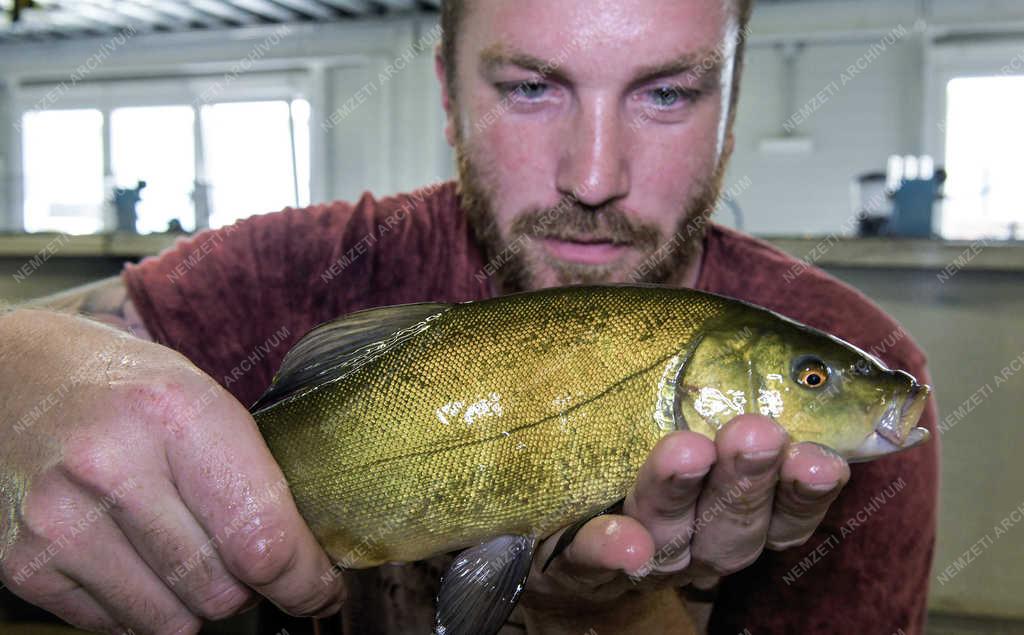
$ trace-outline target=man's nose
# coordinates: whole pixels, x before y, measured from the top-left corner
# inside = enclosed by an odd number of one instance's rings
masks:
[[[571,195],[585,205],[596,207],[627,196],[630,188],[629,166],[624,145],[626,132],[620,114],[612,103],[595,99],[592,103],[582,105],[567,126],[558,165],[557,186],[562,194]]]

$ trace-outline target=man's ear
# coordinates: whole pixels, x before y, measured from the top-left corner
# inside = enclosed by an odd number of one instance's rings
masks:
[[[453,112],[452,100],[449,91],[449,83],[446,70],[441,51],[441,46],[439,43],[435,49],[435,72],[440,83],[442,104],[446,114],[445,135],[450,146],[455,147],[455,137],[456,113]]]
[[[735,135],[731,125],[727,134],[723,150],[723,156],[726,160],[731,159],[735,146]]]

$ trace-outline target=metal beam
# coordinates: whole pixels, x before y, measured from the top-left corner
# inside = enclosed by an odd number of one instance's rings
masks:
[[[28,11],[22,14],[22,24],[31,24],[38,28],[53,28],[64,31],[77,29],[99,31],[102,27],[74,13],[63,8],[51,0],[39,0],[38,5],[39,9]],[[0,19],[0,25],[11,22],[9,17],[5,13]]]
[[[363,15],[373,12],[373,7],[368,0],[318,0],[323,4],[329,5],[335,8],[352,14]]]
[[[100,8],[112,11],[138,21],[153,28],[161,27],[170,29],[187,27],[187,22],[177,17],[169,17],[150,8],[124,0],[115,3],[108,0],[93,0]]]
[[[385,7],[389,11],[395,12],[412,10],[417,8],[417,4],[416,0],[375,0],[376,3]]]
[[[137,4],[158,12],[170,15],[182,22],[198,24],[207,27],[215,27],[224,25],[224,21],[189,6],[185,3],[175,0],[132,0]]]
[[[43,17],[52,12],[40,10],[41,8],[23,12],[18,22],[13,22],[6,8],[0,16],[0,27],[5,27],[4,32],[6,36],[15,39],[29,39],[37,36],[51,39],[55,38],[60,29],[49,17]],[[45,1],[40,4],[45,5]]]
[[[275,0],[277,4],[281,4],[290,9],[292,9],[309,17],[330,20],[335,18],[336,14],[333,10],[322,4],[314,0]]]
[[[281,22],[289,22],[298,20],[301,16],[268,0],[225,0],[225,4],[229,4],[239,7],[268,19]]]
[[[78,30],[95,32],[109,30],[101,24],[70,11],[66,10],[56,10],[26,15],[25,20],[32,22],[37,22],[40,24],[52,25],[53,28],[64,33]]]
[[[186,4],[200,11],[213,15],[230,22],[246,25],[259,23],[260,21],[258,17],[252,13],[240,9],[228,3],[221,0],[187,0]]]
[[[64,7],[71,9],[80,16],[103,25],[108,29],[113,30],[120,28],[131,27],[141,31],[152,30],[151,26],[145,21],[137,19],[132,19],[117,11],[103,6],[99,6],[94,2],[79,1]]]
[[[5,24],[12,25],[8,35],[17,36],[20,29],[22,34],[33,33],[52,28],[57,30],[66,29],[89,29],[95,31],[104,30],[102,26],[79,16],[75,12],[66,10],[54,0],[37,0],[38,8],[24,12],[19,25],[13,25],[7,13],[0,15],[0,26]]]
[[[438,9],[443,0],[35,0],[38,8],[26,11],[18,24],[11,24],[8,13],[2,9],[12,7],[12,0],[0,0],[0,40],[5,42],[74,37],[90,34],[112,32],[129,27],[142,32],[158,30],[184,31],[196,26],[210,28],[239,25],[256,25],[268,22],[337,21],[345,15],[357,17],[375,14],[383,9],[391,12]]]

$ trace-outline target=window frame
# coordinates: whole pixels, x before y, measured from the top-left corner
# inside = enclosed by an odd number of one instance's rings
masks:
[[[926,48],[924,97],[921,138],[925,154],[933,156],[936,167],[946,166],[946,133],[945,124],[949,106],[947,87],[952,79],[965,78],[1007,76],[1024,76],[1024,38],[1013,37],[992,41],[961,39],[944,42],[934,41]],[[1000,71],[1012,63],[1016,67],[1006,74]]]
[[[23,138],[22,123],[24,114],[31,111],[89,109],[99,110],[103,120],[103,170],[105,177],[111,174],[112,129],[110,123],[111,111],[120,108],[164,106],[192,106],[194,118],[193,129],[197,178],[203,178],[203,151],[201,117],[202,106],[210,104],[262,101],[285,101],[289,103],[296,99],[311,101],[313,79],[307,69],[282,69],[278,70],[250,70],[243,73],[200,73],[189,75],[171,75],[154,78],[123,77],[81,82],[71,90],[62,90],[61,83],[50,80],[24,80],[18,83],[12,97],[12,121],[16,123],[12,139],[12,156],[17,163],[13,175],[11,198],[14,229],[25,232],[25,200],[23,162]],[[103,217],[102,232],[112,231]],[[59,94],[59,99],[53,100],[53,94]]]

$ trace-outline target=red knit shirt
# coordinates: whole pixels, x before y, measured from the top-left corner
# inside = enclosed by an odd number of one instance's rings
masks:
[[[376,200],[367,193],[356,205],[340,202],[252,217],[228,228],[203,233],[179,243],[161,255],[126,267],[123,277],[146,326],[156,341],[180,351],[248,406],[262,393],[289,347],[314,325],[366,307],[416,302],[457,302],[482,299],[496,294],[478,246],[460,208],[455,183],[448,182],[403,195]],[[779,553],[767,551],[752,566],[722,580],[711,620],[710,633],[845,633],[889,635],[902,629],[905,634],[922,633],[935,532],[939,451],[934,400],[930,400],[921,424],[933,431],[933,441],[920,449],[852,467],[852,478],[808,544]],[[711,224],[704,246],[704,258],[697,288],[750,301],[836,335],[874,353],[892,367],[905,369],[923,382],[929,381],[923,353],[896,323],[859,292],[751,237]],[[444,559],[400,567],[391,566],[350,574],[351,594],[345,617],[352,634],[427,632]]]

